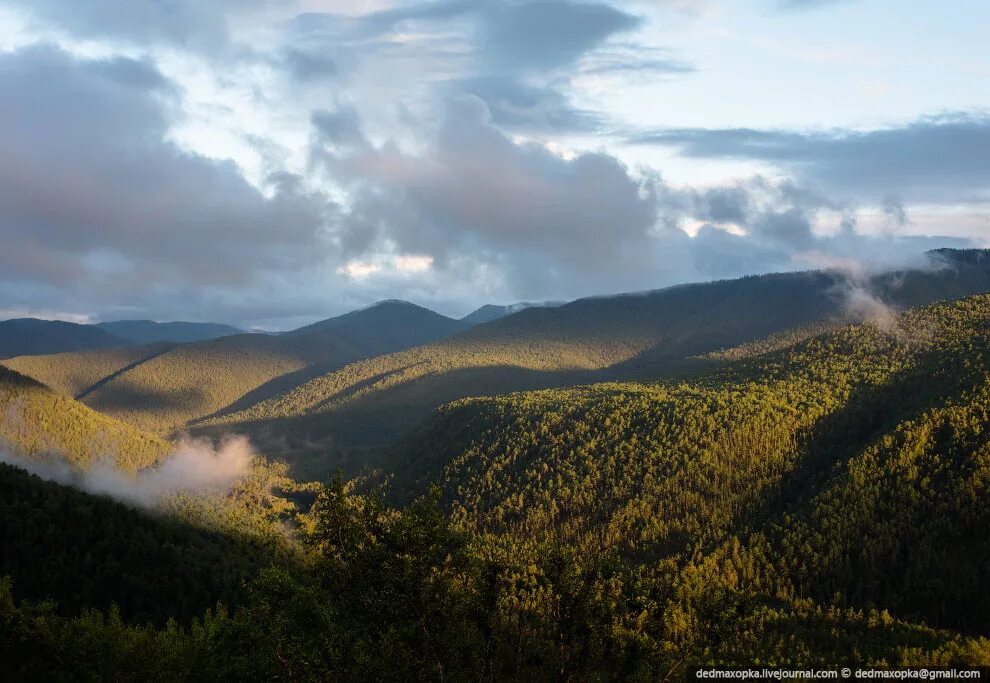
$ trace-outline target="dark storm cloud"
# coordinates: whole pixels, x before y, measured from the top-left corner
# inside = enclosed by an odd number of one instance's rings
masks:
[[[717,158],[764,161],[780,166],[802,179],[845,197],[877,201],[894,193],[907,202],[960,203],[990,200],[990,116],[956,114],[923,119],[901,127],[862,132],[806,133],[744,129],[684,129],[655,132],[635,138],[632,142],[639,144],[659,144],[676,148],[684,157]]]
[[[503,273],[519,295],[562,297],[654,287],[676,282],[820,266],[836,258],[898,262],[939,244],[966,245],[963,239],[868,237],[857,231],[851,218],[840,231],[822,235],[814,227],[823,214],[854,210],[792,181],[756,177],[735,184],[701,190],[669,185],[656,175],[636,175],[611,155],[592,152],[565,158],[540,145],[516,142],[496,128],[483,101],[470,98],[452,101],[443,120],[422,151],[412,156],[389,144],[377,147],[362,136],[353,112],[346,110],[314,117],[315,140],[313,163],[335,181],[352,190],[352,201],[340,227],[341,244],[350,259],[390,246],[402,253],[429,255],[442,273],[468,254]],[[678,227],[699,221],[704,223],[692,238]]]
[[[120,58],[110,61],[79,61],[53,47],[34,47],[0,56],[0,91],[5,95],[0,117],[3,153],[0,157],[0,235],[7,246],[0,254],[0,271],[23,279],[69,286],[140,291],[170,282],[229,285],[247,282],[261,270],[296,267],[313,259],[329,209],[323,198],[306,195],[288,174],[272,176],[269,198],[247,183],[232,163],[215,161],[184,152],[165,140],[172,111],[172,88],[150,64]]]

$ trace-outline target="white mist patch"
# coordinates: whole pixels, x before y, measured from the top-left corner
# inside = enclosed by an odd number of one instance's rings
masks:
[[[829,270],[841,276],[841,281],[836,287],[836,293],[841,297],[844,314],[850,319],[857,322],[873,324],[881,331],[890,334],[898,334],[899,330],[896,309],[882,300],[874,290],[872,284],[872,278],[877,275],[895,270],[895,263],[878,264],[847,257],[839,257],[821,252],[805,252],[796,256],[795,260],[813,267]],[[902,262],[900,266],[918,268],[921,264]]]
[[[880,331],[890,334],[898,333],[899,329],[896,311],[872,292],[864,284],[851,281],[844,288],[844,309],[847,315],[856,321],[870,323],[876,326]]]
[[[14,466],[47,480],[74,487],[91,494],[107,496],[137,506],[153,508],[175,495],[207,496],[224,494],[240,479],[247,474],[254,459],[254,453],[247,438],[238,436],[225,438],[216,447],[208,440],[183,440],[172,453],[156,466],[133,473],[123,472],[107,458],[84,470],[77,469],[60,457],[52,456],[42,459],[26,458],[0,450],[0,462]]]

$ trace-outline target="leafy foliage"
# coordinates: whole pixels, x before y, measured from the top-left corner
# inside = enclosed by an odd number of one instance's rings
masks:
[[[829,322],[695,359],[696,377],[655,382],[620,381],[454,401],[393,450],[385,464],[391,490],[332,480],[305,514],[291,503],[316,494],[312,487],[293,488],[280,469],[261,471],[239,502],[213,508],[177,505],[177,515],[222,529],[255,528],[254,539],[277,539],[279,524],[290,522],[302,560],[287,549],[234,599],[237,608],[213,610],[190,622],[138,627],[112,608],[68,617],[43,604],[15,601],[8,585],[0,586],[0,651],[14,676],[56,678],[67,676],[164,679],[397,680],[669,680],[691,664],[757,664],[799,666],[856,662],[867,666],[990,664],[990,604],[983,588],[990,580],[990,541],[986,538],[990,471],[990,294],[908,311],[880,327]],[[30,504],[5,518],[47,509],[47,504]],[[899,284],[906,297],[917,291],[909,277]],[[75,513],[61,508],[44,529]],[[315,410],[312,420],[345,413]],[[267,499],[264,493],[284,488],[292,493]]]
[[[726,358],[716,352],[782,334],[768,343],[787,346],[796,334],[808,334],[844,322],[846,296],[853,283],[839,273],[811,272],[778,274],[672,288],[642,294],[580,300],[555,308],[531,308],[469,330],[444,341],[350,364],[245,408],[198,422],[198,427],[213,430],[231,428],[248,431],[260,440],[273,436],[319,458],[314,442],[337,448],[389,444],[424,420],[437,407],[460,398],[605,381],[690,375]],[[893,305],[916,305],[990,290],[990,260],[983,251],[963,252],[947,251],[937,257],[944,268],[885,274],[862,284]]]
[[[11,447],[19,453],[29,455],[59,454],[76,465],[86,465],[108,456],[122,467],[131,470],[151,465],[168,452],[170,445],[165,441],[93,410],[79,402],[54,392],[43,385],[4,367],[0,367],[0,446]]]
[[[107,381],[115,375],[175,347],[168,342],[143,346],[134,346],[103,350],[92,350],[43,355],[21,356],[3,361],[3,365],[19,373],[35,379],[57,392],[75,398],[80,398],[100,383]]]

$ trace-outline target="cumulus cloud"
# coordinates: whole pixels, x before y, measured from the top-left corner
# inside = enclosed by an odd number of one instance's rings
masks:
[[[224,494],[236,482],[247,474],[255,455],[245,437],[229,437],[216,446],[205,440],[188,440],[181,442],[171,454],[154,467],[141,470],[134,474],[121,471],[110,459],[102,459],[84,471],[74,467],[62,458],[53,455],[45,458],[28,458],[0,449],[0,462],[19,468],[44,479],[70,486],[91,494],[106,496],[139,507],[154,508],[176,495],[206,496]]]
[[[0,285],[19,286],[32,282],[71,294],[85,291],[96,298],[115,292],[143,293],[175,285],[230,286],[247,283],[269,271],[303,266],[317,259],[332,206],[324,196],[303,191],[299,179],[286,173],[271,176],[267,195],[247,182],[232,162],[220,162],[183,151],[167,139],[176,96],[173,87],[151,63],[131,59],[81,60],[51,46],[38,46],[0,55],[0,88],[5,94],[5,104],[0,110],[3,152],[0,156],[0,234],[6,247],[0,254]]]
[[[551,85],[533,85],[512,78],[502,77],[487,77],[470,79],[452,84],[452,90],[469,93],[482,99],[487,106],[493,123],[500,127],[527,132],[562,131],[593,131],[604,127],[604,117],[598,113],[581,109],[575,105],[564,91]]]
[[[771,178],[712,180],[703,188],[671,185],[655,169],[634,167],[610,146],[623,123],[608,116],[611,93],[617,91],[615,113],[634,107],[640,86],[694,71],[693,65],[667,46],[640,43],[677,30],[663,20],[687,20],[663,9],[686,10],[694,22],[717,16],[693,11],[718,4],[709,0],[428,0],[349,3],[338,0],[202,0],[16,1],[36,25],[27,34],[64,43],[0,53],[0,87],[8,97],[0,111],[0,238],[0,296],[9,307],[31,311],[61,310],[100,317],[211,318],[248,327],[285,328],[395,295],[458,314],[489,300],[559,299],[795,267],[804,252],[885,256],[968,242],[899,236],[908,230],[939,232],[917,202],[957,203],[987,198],[985,116],[944,116],[875,131],[658,130],[636,142],[669,146],[688,158],[761,161],[780,172]],[[884,234],[868,237],[856,222],[879,221]]]
[[[404,253],[429,254],[440,267],[459,253],[483,254],[522,277],[546,283],[556,280],[569,283],[627,272],[631,268],[650,267],[642,261],[651,244],[657,210],[656,189],[649,178],[638,177],[614,157],[600,153],[586,153],[566,158],[537,143],[515,142],[493,125],[486,106],[475,97],[451,101],[437,132],[422,154],[407,154],[391,146],[375,147],[368,143],[348,155],[325,153],[323,137],[313,156],[330,176],[353,188],[352,209],[345,222],[351,237],[345,241],[355,252],[391,243]],[[327,115],[314,122],[323,131],[327,120],[338,121],[340,117]]]

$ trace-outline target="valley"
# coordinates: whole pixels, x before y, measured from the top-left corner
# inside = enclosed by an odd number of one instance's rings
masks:
[[[938,268],[882,274],[855,284],[878,304],[869,316],[849,305],[849,280],[832,271],[776,274],[526,309],[473,326],[400,302],[388,302],[285,334],[255,334],[15,357],[0,367],[3,506],[0,619],[8,633],[2,651],[22,672],[54,677],[60,665],[16,645],[57,649],[97,676],[123,666],[134,676],[171,678],[253,676],[315,681],[326,678],[595,679],[603,676],[661,680],[693,664],[821,665],[850,660],[881,666],[990,663],[990,609],[984,595],[990,551],[985,535],[990,453],[990,254],[940,252]],[[81,474],[109,464],[135,478],[177,466],[187,432],[203,437],[247,433],[253,450],[230,484],[207,496],[185,483],[144,510],[116,494],[92,495],[81,482],[25,463],[57,461]],[[53,555],[48,533],[72,529]],[[231,443],[215,442],[217,464]]]

